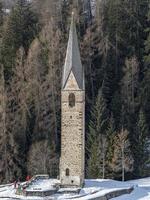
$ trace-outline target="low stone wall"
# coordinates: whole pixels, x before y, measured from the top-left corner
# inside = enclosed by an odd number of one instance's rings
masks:
[[[117,191],[110,192],[106,194],[103,196],[94,198],[90,198],[90,200],[108,200],[122,195],[126,194],[130,194],[133,190],[135,188],[131,187],[133,188],[119,190]]]
[[[32,196],[35,197],[33,196],[44,197],[53,195],[57,193],[57,189],[52,189],[54,190],[40,191],[25,191],[24,195],[27,196]]]

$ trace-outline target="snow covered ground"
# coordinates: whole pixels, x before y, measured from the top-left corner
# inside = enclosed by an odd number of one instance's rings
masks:
[[[131,194],[127,195],[123,195],[120,197],[114,198],[111,200],[150,200],[150,177],[148,178],[141,179],[137,180],[129,181],[127,182],[136,186],[134,186],[134,190]]]
[[[102,196],[107,193],[118,190],[130,188],[130,187],[134,186],[134,189],[132,193],[127,195],[123,195],[119,197],[115,198],[112,199],[115,200],[150,200],[150,178],[144,178],[146,179],[141,179],[132,181],[122,182],[112,180],[100,179],[87,180],[86,179],[84,188],[79,192],[81,193],[77,195],[71,194],[59,194],[55,195],[53,199],[63,200],[68,199],[88,200],[93,198]],[[0,200],[11,200],[15,199],[26,200],[47,200],[51,198],[32,197],[28,197],[20,196],[15,194],[15,190],[13,185],[5,185],[7,186],[0,187]],[[37,188],[45,189],[49,188],[51,184],[58,182],[58,181],[53,179],[49,179],[42,182],[39,182],[34,184],[33,183],[33,188],[39,187]]]

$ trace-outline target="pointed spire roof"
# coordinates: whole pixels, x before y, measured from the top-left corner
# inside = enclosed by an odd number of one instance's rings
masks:
[[[83,67],[82,67],[80,54],[78,42],[77,36],[76,27],[74,20],[74,13],[72,13],[72,19],[70,28],[68,44],[67,49],[66,57],[63,71],[62,88],[64,88],[68,79],[69,76],[71,72],[73,73],[78,85],[80,89],[84,89],[84,82]]]

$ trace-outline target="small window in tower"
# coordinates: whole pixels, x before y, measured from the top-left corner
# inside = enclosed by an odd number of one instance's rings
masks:
[[[74,93],[70,93],[69,96],[69,105],[70,107],[74,107],[75,105],[75,97]]]
[[[66,172],[66,176],[69,176],[69,169],[67,167]]]

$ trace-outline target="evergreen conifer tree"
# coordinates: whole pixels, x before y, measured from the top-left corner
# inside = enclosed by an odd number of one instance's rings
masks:
[[[146,27],[145,31],[146,31],[148,36],[147,37],[146,41],[145,42],[145,55],[146,53],[145,58],[145,63],[146,67],[150,68],[150,27]],[[149,7],[148,18],[147,22],[149,25],[150,21],[150,9]]]
[[[0,2],[0,26],[2,26],[3,22],[3,6],[1,0]]]
[[[86,171],[87,171],[87,177],[90,178],[98,178],[99,176],[99,154],[100,152],[98,148],[99,148],[98,142],[98,138],[96,137],[95,136],[92,140],[92,145],[91,143],[90,149],[88,149],[89,156],[87,164],[88,164],[88,167]],[[88,139],[89,141],[89,136]]]
[[[113,169],[112,171],[111,165],[110,167],[112,161],[114,149],[115,135],[116,135],[115,126],[114,118],[112,117],[111,116],[108,127],[106,134],[107,133],[108,146],[106,156],[106,167],[107,175],[106,173],[107,178],[114,178],[115,175]]]
[[[150,129],[150,124],[149,126],[150,116],[150,103],[149,105],[150,99],[150,29],[148,26],[145,30],[147,33],[148,34],[147,39],[145,42],[145,55],[144,59],[145,63],[143,64],[145,64],[144,71],[144,76],[141,87],[141,102],[143,106],[143,110],[144,110],[147,123],[149,127],[149,131]],[[150,22],[150,10],[149,8],[148,18],[147,21],[149,25]]]
[[[150,137],[148,128],[147,124],[143,110],[140,110],[139,114],[139,118],[137,124],[137,133],[136,137],[135,152],[135,166],[137,175],[141,176],[140,177],[144,176],[145,172],[146,170],[147,172],[149,165],[150,167],[150,156],[149,158],[150,153],[149,148],[150,142]]]
[[[0,52],[1,50],[1,42],[2,34],[3,26],[2,28],[3,24],[3,19],[4,21],[3,16],[4,18],[3,13],[3,6],[1,0],[0,3]]]
[[[101,134],[105,134],[108,126],[108,122],[109,114],[107,107],[106,101],[103,94],[101,88],[98,92],[98,95],[96,100],[95,109],[95,114],[94,112],[95,117],[95,121],[96,131],[97,135]]]
[[[8,79],[10,75],[10,73],[14,65],[17,50],[22,46],[25,50],[26,55],[30,44],[37,34],[38,30],[37,27],[38,19],[36,14],[32,11],[31,4],[26,0],[19,0],[16,5],[12,10],[7,23],[3,36],[1,56],[1,62],[2,62],[4,66],[5,78]]]
[[[107,140],[106,131],[108,127],[108,117],[109,119],[108,113],[107,106],[101,90],[100,88],[96,101],[96,102],[91,111],[91,119],[89,125],[89,131],[87,141],[88,146],[87,146],[89,154],[88,155],[89,158],[88,163],[88,172],[90,177],[95,176],[104,178],[105,174],[106,153],[107,145]],[[97,170],[98,167],[98,172]],[[95,165],[95,169],[94,167]]]

